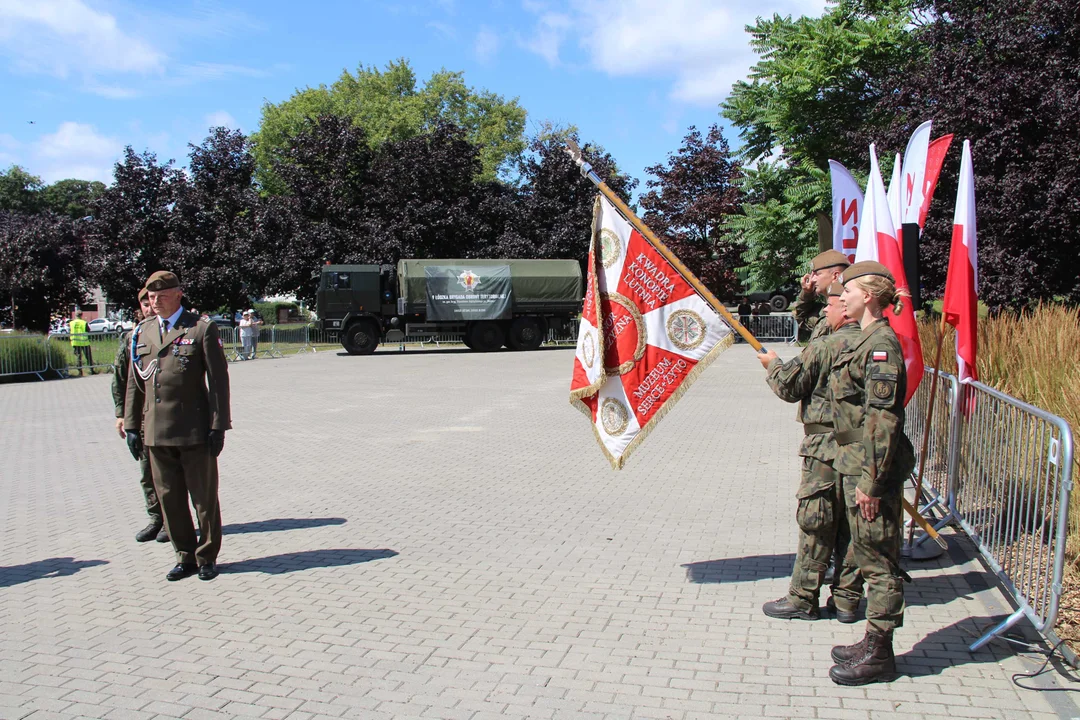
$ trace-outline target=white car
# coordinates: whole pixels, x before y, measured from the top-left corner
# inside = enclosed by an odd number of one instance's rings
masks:
[[[97,318],[88,322],[88,332],[118,332],[121,328],[121,322],[105,318]]]

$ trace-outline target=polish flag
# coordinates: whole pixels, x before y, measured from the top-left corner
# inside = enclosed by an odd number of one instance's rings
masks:
[[[846,168],[837,161],[829,160],[832,193],[833,249],[845,254],[850,262],[854,262],[855,255],[859,240],[859,230],[860,212],[864,202],[862,190]]]
[[[956,328],[956,348],[959,377],[961,381],[978,379],[976,366],[977,336],[977,299],[978,273],[976,227],[976,210],[973,173],[969,140],[964,140],[950,254],[943,305],[944,320]]]
[[[947,151],[950,146],[953,135],[949,134],[936,139],[929,144],[924,177],[924,194],[923,203],[919,211],[918,220],[920,231],[924,226],[929,207]]]
[[[892,176],[887,191],[887,199],[891,217],[896,225],[896,237],[901,240],[901,252],[902,250],[902,220],[901,195],[901,156],[898,152],[895,157]]]
[[[898,290],[908,288],[894,222],[890,214],[887,196],[878,163],[875,145],[870,146],[871,168],[865,195],[866,199],[860,229],[860,245],[856,261],[876,260],[885,266],[893,276]],[[895,315],[891,308],[885,311],[885,316],[899,339],[903,353],[907,372],[906,405],[916,391],[924,372],[922,349],[911,299],[905,297],[901,314]]]
[[[926,121],[917,127],[910,137],[903,156],[904,160],[902,168],[902,188],[900,192],[900,217],[895,218],[896,225],[901,226],[906,223],[918,223],[921,208],[929,203],[925,195],[925,182],[932,121]]]

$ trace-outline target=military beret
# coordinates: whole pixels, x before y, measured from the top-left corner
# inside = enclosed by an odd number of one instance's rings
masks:
[[[140,303],[147,298],[149,292],[145,286],[139,290],[137,297]]]
[[[839,297],[843,293],[844,287],[841,283],[835,282],[831,283],[827,290],[827,296],[832,297]]]
[[[179,287],[180,283],[178,278],[173,272],[161,270],[153,273],[147,281],[145,288],[149,291],[159,291]]]
[[[844,283],[860,277],[871,276],[880,276],[886,278],[891,282],[895,282],[893,276],[885,266],[875,261],[861,261],[855,263],[845,270],[841,276],[840,280]]]
[[[812,264],[812,270],[816,271],[832,267],[848,267],[850,264],[846,256],[842,253],[836,250],[828,250],[814,257]]]

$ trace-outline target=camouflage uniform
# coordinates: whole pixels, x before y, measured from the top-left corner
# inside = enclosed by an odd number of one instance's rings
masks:
[[[808,344],[830,333],[829,325],[825,318],[824,306],[817,294],[801,292],[794,305],[793,312],[801,334],[805,333],[809,334]]]
[[[854,612],[862,597],[862,580],[849,549],[850,534],[841,478],[832,465],[838,450],[832,432],[833,422],[828,383],[833,362],[859,339],[861,332],[857,323],[848,323],[807,346],[798,357],[783,364],[777,359],[768,367],[767,382],[776,395],[787,402],[800,402],[797,420],[804,424],[805,435],[798,452],[803,457],[801,482],[798,492],[797,522],[800,528],[799,543],[788,595],[789,603],[803,611],[818,607],[820,588],[834,550],[844,559],[831,588],[834,601],[839,609]]]
[[[903,432],[906,371],[899,341],[885,319],[879,319],[865,328],[854,345],[841,355],[834,365],[829,380],[832,410],[836,427],[837,456],[833,465],[843,478],[854,558],[867,585],[867,620],[870,629],[886,634],[902,625],[904,608],[903,581],[905,575],[899,566],[903,483],[914,469],[915,459],[912,445]],[[868,496],[880,498],[880,511],[871,523],[863,519],[856,503],[856,487]]]
[[[113,365],[112,395],[114,400],[115,417],[123,419],[124,415],[129,368],[131,341],[131,332],[125,332],[122,337]],[[144,448],[139,460],[141,473],[140,483],[144,496],[147,512],[153,522],[159,525],[163,523],[162,511],[154,486],[148,453]]]

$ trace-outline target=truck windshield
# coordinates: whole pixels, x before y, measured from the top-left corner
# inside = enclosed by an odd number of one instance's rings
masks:
[[[326,289],[346,290],[350,289],[350,273],[346,272],[328,272],[325,285]]]

